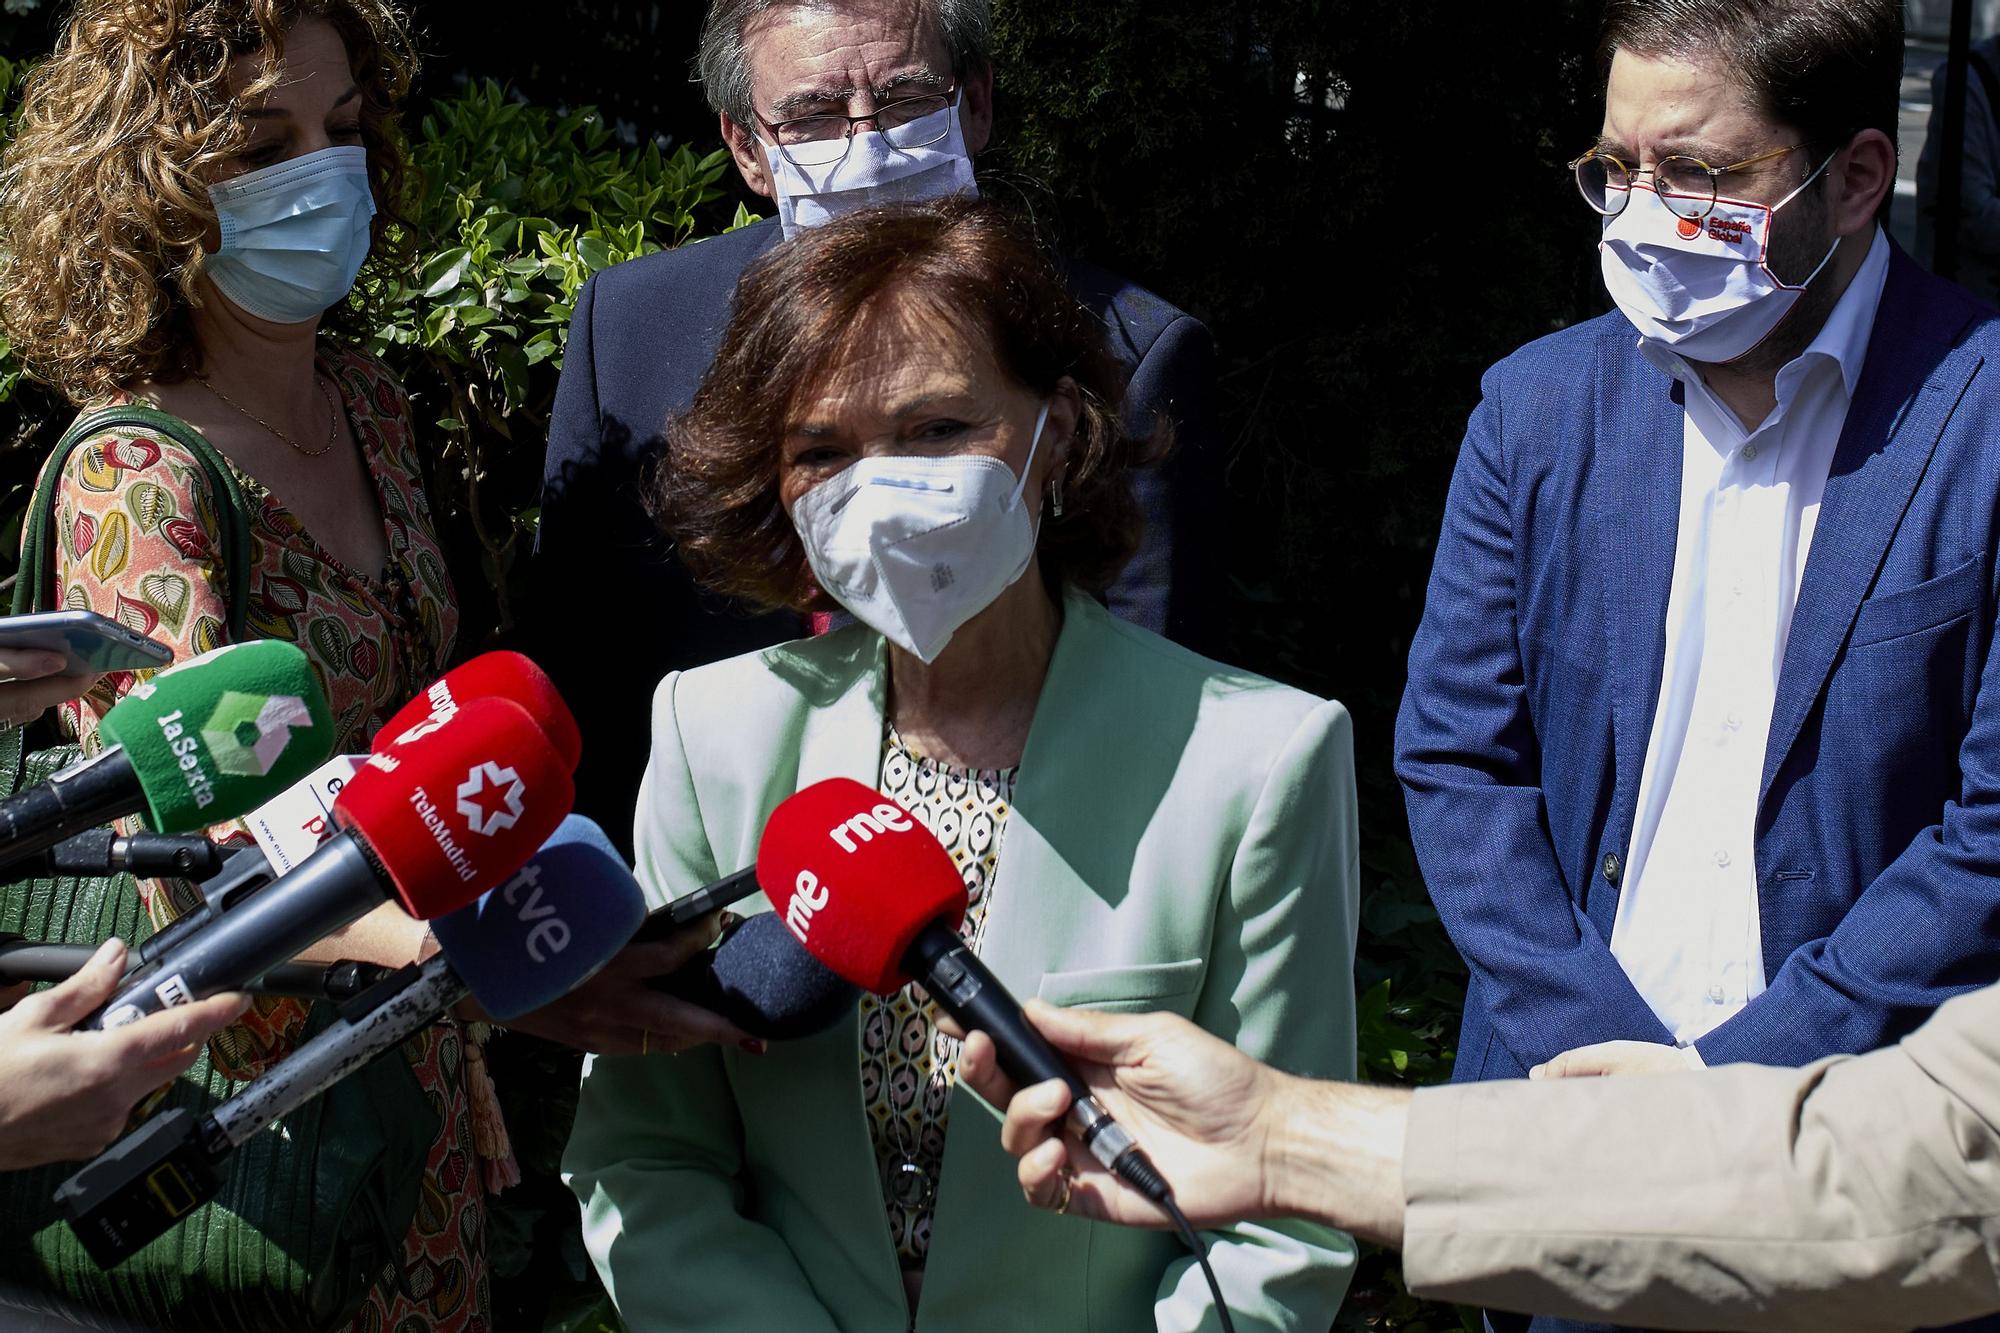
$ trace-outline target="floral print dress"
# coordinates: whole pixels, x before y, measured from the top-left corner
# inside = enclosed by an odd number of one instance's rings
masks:
[[[443,672],[457,626],[454,598],[418,472],[408,399],[384,367],[364,353],[325,346],[318,367],[337,386],[376,492],[390,552],[390,566],[376,577],[348,569],[319,544],[275,494],[236,468],[249,516],[252,569],[244,621],[248,636],[292,641],[305,652],[336,722],[336,753],[363,753],[383,721]],[[60,481],[55,525],[57,590],[62,607],[97,611],[173,648],[177,662],[227,642],[227,579],[219,507],[199,460],[174,441],[119,429],[85,441],[71,453]],[[449,1017],[406,1042],[404,1052],[441,1117],[401,1267],[386,1271],[351,1325],[364,1333],[445,1330],[482,1333],[491,1326],[484,1235],[486,1168],[504,1182],[512,1166],[476,1047]],[[286,1056],[301,1036],[309,1008],[303,1000],[262,1000],[210,1045],[218,1070],[249,1079]],[[99,750],[98,720],[148,672],[106,675],[89,695],[60,707],[61,722],[89,754]],[[156,928],[189,910],[197,891],[182,881],[141,881],[140,894]],[[240,822],[209,830],[220,842],[251,843]]]

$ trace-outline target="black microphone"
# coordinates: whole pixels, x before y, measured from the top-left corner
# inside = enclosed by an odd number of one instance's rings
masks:
[[[399,969],[342,1007],[338,1020],[203,1117],[177,1107],[152,1118],[75,1173],[54,1195],[76,1237],[102,1267],[118,1264],[215,1195],[230,1155],[268,1126],[390,1050],[470,993],[493,1017],[504,1020],[546,1005],[586,979],[627,941],[643,914],[643,895],[600,828],[572,815],[514,878],[473,905],[433,924],[442,951],[422,964]]]
[[[223,867],[224,851],[203,835],[169,835],[139,832],[126,836],[109,827],[84,832],[54,845],[24,861],[15,861],[13,873],[20,875],[37,872],[51,875],[98,876],[129,873],[142,878],[168,877],[198,880],[217,875]]]
[[[725,1017],[750,1036],[769,1040],[796,1040],[828,1029],[851,1012],[861,997],[859,988],[843,980],[806,953],[775,914],[763,911],[727,928],[717,945],[670,974],[648,982],[653,988]]]
[[[290,642],[263,640],[220,648],[167,670],[136,687],[101,718],[98,733],[106,749],[0,802],[0,866],[11,866],[85,830],[126,815],[143,813],[153,831],[185,833],[250,812],[323,763],[331,752],[333,736],[330,714],[303,652]]]
[[[282,963],[240,988],[247,993],[259,996],[343,1002],[363,993],[388,976],[392,969],[353,960],[341,960],[324,964]],[[59,982],[73,976],[95,953],[94,946],[38,942],[0,932],[0,986],[28,982]],[[148,965],[143,945],[132,951],[127,975]]]
[[[1068,1123],[1092,1157],[1164,1208],[1171,1202],[1171,1188],[1137,1144],[1027,1019],[1011,994],[960,938],[956,928],[967,908],[967,889],[953,858],[923,825],[875,791],[848,779],[828,779],[795,794],[771,813],[760,842],[756,874],[776,912],[809,955],[841,977],[879,995],[891,994],[913,979],[921,981],[938,1007],[967,1029],[987,1032],[1005,1072],[1022,1085],[1062,1080],[1073,1094]]]

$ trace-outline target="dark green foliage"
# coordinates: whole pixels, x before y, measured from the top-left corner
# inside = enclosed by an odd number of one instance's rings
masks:
[[[522,579],[539,503],[542,453],[575,294],[600,268],[690,241],[707,231],[753,219],[738,205],[733,218],[717,206],[729,160],[720,148],[699,157],[687,147],[622,147],[592,108],[563,113],[509,99],[495,82],[482,82],[435,104],[419,120],[413,154],[420,186],[411,215],[420,255],[416,273],[380,304],[386,314],[371,344],[411,392],[419,427],[433,431],[431,496],[454,567],[468,647],[487,645],[514,623],[513,589]]]

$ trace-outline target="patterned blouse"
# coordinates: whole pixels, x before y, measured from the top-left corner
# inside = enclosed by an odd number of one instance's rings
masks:
[[[291,641],[304,650],[336,721],[336,753],[365,752],[378,726],[444,670],[458,623],[454,598],[421,483],[407,397],[384,367],[361,352],[324,345],[317,366],[338,388],[367,465],[385,525],[391,564],[377,576],[350,570],[323,548],[273,493],[232,465],[250,513],[251,578],[244,625],[251,637]],[[177,662],[226,642],[228,578],[217,505],[199,460],[174,441],[121,429],[90,439],[73,451],[63,471],[55,514],[56,578],[62,607],[97,611],[172,647]],[[432,1025],[404,1046],[420,1083],[442,1110],[439,1136],[430,1149],[421,1201],[400,1271],[388,1270],[355,1319],[354,1329],[483,1330],[491,1325],[483,1246],[486,1181],[479,1158],[504,1181],[512,1165],[482,1071],[467,1070],[480,1056],[453,1019]],[[238,1078],[251,1078],[288,1054],[301,1035],[310,1008],[303,1000],[263,1000],[210,1045],[216,1067]],[[108,674],[86,697],[59,707],[61,725],[89,754],[101,748],[97,725],[104,713],[150,671]],[[197,890],[182,881],[140,881],[140,895],[156,928],[189,910]],[[218,842],[251,843],[240,821],[209,829]],[[468,1095],[469,1077],[484,1099]]]
[[[905,1269],[921,1269],[931,1240],[932,1213],[942,1164],[950,1098],[958,1080],[959,1042],[938,1032],[935,1009],[914,983],[889,997],[863,996],[861,1011],[862,1091],[881,1179],[889,1226]],[[979,950],[1007,816],[1019,768],[969,771],[940,763],[910,750],[892,725],[885,739],[879,789],[912,813],[951,853],[966,882],[970,903],[960,934],[976,954]]]

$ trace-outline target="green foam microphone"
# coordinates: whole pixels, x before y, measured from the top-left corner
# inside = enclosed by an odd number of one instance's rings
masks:
[[[105,748],[98,754],[0,803],[0,869],[28,859],[78,832],[139,812],[156,833],[186,833],[245,814],[277,796],[331,757],[335,739],[331,715],[303,651],[288,642],[264,640],[223,647],[177,665],[137,685],[102,718],[98,732]]]

